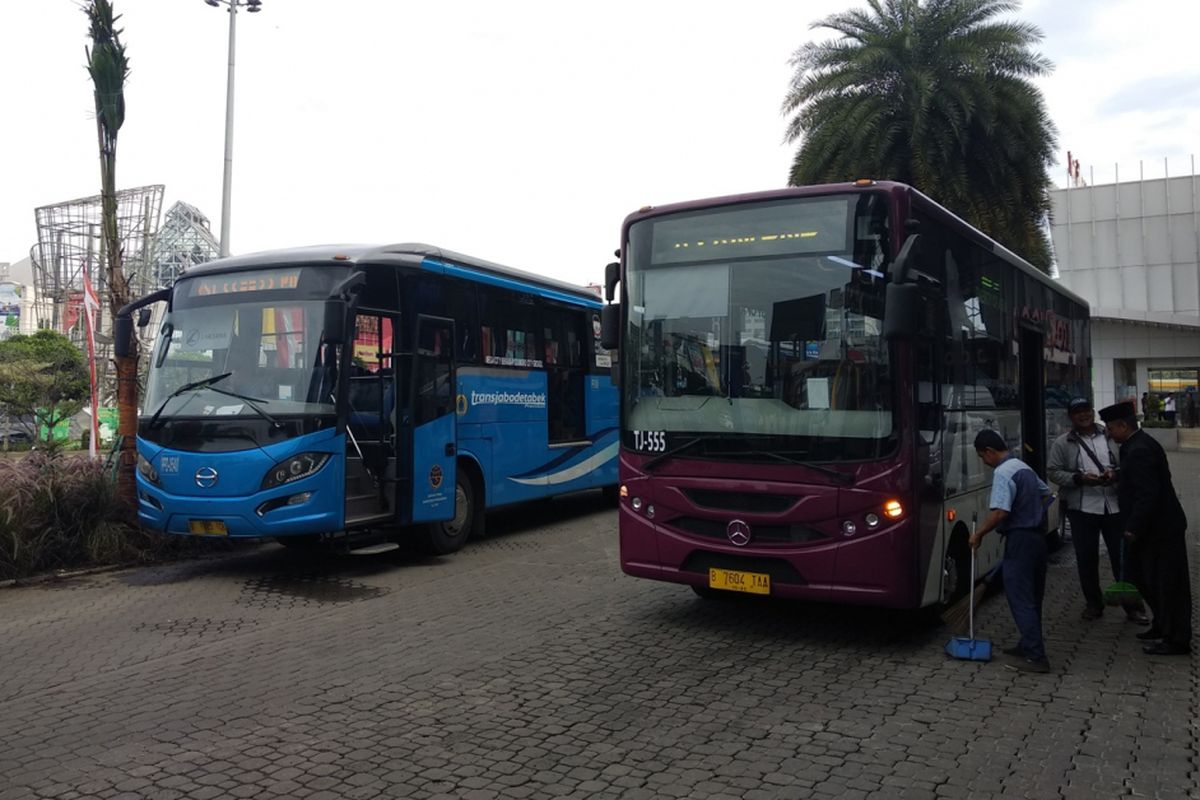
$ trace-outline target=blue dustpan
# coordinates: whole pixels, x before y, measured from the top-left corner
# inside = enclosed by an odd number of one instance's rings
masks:
[[[970,636],[966,637],[955,637],[946,642],[945,649],[947,655],[960,660],[982,661],[986,662],[992,660],[992,643],[985,639],[977,639]]]
[[[992,660],[992,645],[989,639],[976,639],[974,629],[974,592],[976,569],[976,551],[972,549],[970,580],[968,591],[969,617],[969,629],[967,637],[953,637],[945,644],[945,651],[950,657],[962,660],[981,661],[986,662]],[[975,526],[973,521],[972,527],[973,531]]]

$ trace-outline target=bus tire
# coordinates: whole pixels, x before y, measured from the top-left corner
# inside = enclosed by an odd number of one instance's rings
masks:
[[[448,555],[462,548],[471,535],[476,526],[477,516],[482,512],[478,505],[478,495],[470,476],[461,469],[456,470],[455,495],[455,516],[450,520],[426,524],[424,544],[429,553],[439,555]]]
[[[969,592],[971,553],[966,528],[960,527],[955,530],[946,552],[943,567],[945,573],[943,594],[947,604],[953,603]]]

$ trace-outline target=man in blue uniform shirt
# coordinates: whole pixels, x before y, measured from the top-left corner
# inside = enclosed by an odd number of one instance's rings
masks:
[[[1045,673],[1050,671],[1042,633],[1042,609],[1047,571],[1048,551],[1043,525],[1047,500],[1051,494],[1048,487],[1029,466],[1012,454],[1002,436],[994,430],[983,430],[975,437],[974,446],[982,461],[994,470],[988,516],[970,537],[971,547],[977,550],[983,537],[995,529],[1004,537],[1003,573],[1005,592],[1013,618],[1021,637],[1016,647],[1004,649],[1004,653],[1014,658],[1009,668],[1031,672]]]

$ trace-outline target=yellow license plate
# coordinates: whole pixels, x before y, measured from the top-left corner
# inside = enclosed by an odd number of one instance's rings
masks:
[[[221,536],[228,535],[228,531],[225,523],[219,520],[189,520],[189,530],[191,534]]]
[[[709,588],[758,594],[770,594],[770,576],[767,574],[729,570],[717,568],[709,568]]]

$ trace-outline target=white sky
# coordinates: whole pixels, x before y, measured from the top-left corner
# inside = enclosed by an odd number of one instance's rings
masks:
[[[402,0],[264,0],[260,15],[239,14],[231,242],[234,253],[314,243],[421,241],[579,283],[600,280],[626,214],[644,205],[784,186],[791,158],[779,109],[789,81],[788,57],[814,34],[811,21],[861,3],[832,0],[636,0],[615,0],[593,5],[533,0],[415,3]],[[1143,158],[1147,177],[1162,176],[1166,156],[1172,174],[1187,173],[1200,146],[1200,3],[1190,0],[1028,0],[1021,14],[1047,34],[1042,50],[1058,67],[1042,85],[1065,151],[1070,148],[1099,182],[1109,182],[1119,161],[1122,179],[1134,179]],[[132,66],[116,170],[120,188],[165,183],[164,212],[178,199],[200,207],[220,234],[228,15],[197,0],[115,0]],[[77,0],[8,2],[5,45],[0,51],[5,113],[0,151],[0,262],[23,259],[36,239],[34,207],[99,193],[99,177],[91,84],[83,65],[88,26]]]

